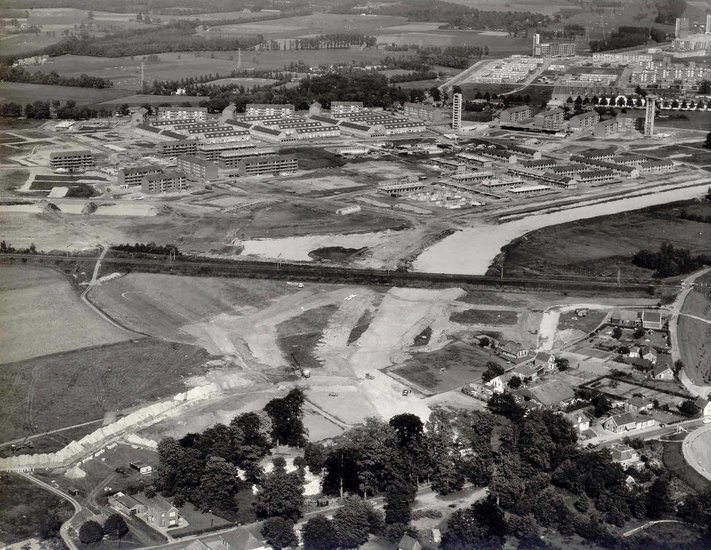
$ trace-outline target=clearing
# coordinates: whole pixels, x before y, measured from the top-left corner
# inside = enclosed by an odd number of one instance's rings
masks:
[[[146,338],[122,343],[51,355],[5,365],[0,370],[0,385],[2,389],[0,417],[0,442],[105,418],[105,414],[154,401],[184,391],[187,377],[200,375],[206,370],[203,366],[211,357],[203,350],[196,347]]]
[[[114,343],[130,339],[134,336],[111,325],[84,303],[61,274],[48,268],[4,266],[0,268],[0,310],[4,313],[0,317],[0,363],[8,363],[49,354],[104,344]]]
[[[687,295],[682,308],[682,312],[678,319],[678,336],[681,358],[684,363],[686,372],[696,384],[711,384],[711,291],[709,287],[702,288],[697,287]],[[711,277],[707,274],[705,277],[699,278],[697,282],[711,282]],[[687,316],[692,314],[695,318]],[[700,320],[705,318],[708,322]]]

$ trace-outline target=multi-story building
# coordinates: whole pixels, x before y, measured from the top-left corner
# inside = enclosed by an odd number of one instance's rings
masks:
[[[623,52],[617,53],[600,52],[596,53],[593,53],[593,65],[610,64],[622,64],[645,63],[649,63],[653,61],[653,54],[648,54],[636,52]]]
[[[533,57],[571,57],[575,56],[575,43],[540,43],[540,35],[536,32],[533,39],[533,49],[532,53]]]
[[[600,115],[596,111],[592,110],[580,114],[572,116],[569,121],[570,128],[574,130],[582,130],[594,127],[600,120]]]
[[[164,107],[159,107],[158,114],[158,120],[178,120],[182,119],[199,120],[207,120],[207,108],[203,107],[166,106]]]
[[[463,97],[461,93],[453,93],[452,108],[452,128],[455,132],[461,130],[462,125],[461,123],[462,115],[462,111]]]
[[[522,106],[511,107],[502,111],[500,115],[500,123],[519,123],[531,118],[531,108],[527,105],[520,105]]]
[[[336,101],[332,101],[330,110],[332,116],[348,115],[348,114],[360,112],[364,110],[363,102],[354,102]]]
[[[247,104],[245,108],[245,117],[272,117],[276,116],[285,117],[293,115],[295,111],[295,106],[291,104]]]
[[[298,161],[295,155],[267,155],[269,156],[246,158],[240,159],[237,164],[237,174],[240,176],[249,176],[290,172],[295,172],[298,168]]]
[[[245,143],[241,141],[237,142],[209,143],[201,143],[197,148],[197,155],[206,160],[217,160],[222,153],[234,151],[244,151],[256,149],[257,145],[253,143]]]
[[[88,150],[74,150],[72,151],[57,151],[50,153],[50,166],[54,169],[63,168],[71,171],[82,170],[88,167],[93,167],[95,164],[94,154]]]
[[[120,188],[127,188],[131,186],[140,186],[144,176],[151,174],[158,174],[163,172],[161,167],[149,164],[147,165],[143,165],[130,167],[120,168],[117,175],[117,182]]]
[[[196,154],[198,146],[202,143],[200,141],[193,139],[176,139],[174,140],[162,142],[158,144],[158,154],[174,156],[185,154]]]
[[[551,109],[553,110],[542,111],[534,116],[534,125],[542,129],[549,130],[559,130],[563,125],[565,112],[561,109]]]
[[[218,157],[219,165],[229,169],[238,168],[239,164],[242,159],[256,158],[260,158],[269,156],[273,156],[277,154],[277,150],[273,148],[266,148],[257,148],[222,152]]]
[[[141,185],[142,192],[148,194],[155,194],[160,193],[182,191],[187,189],[186,177],[183,173],[175,171],[171,171],[157,174],[151,174],[144,176]]]
[[[219,178],[219,174],[218,163],[200,158],[198,156],[192,155],[182,155],[177,158],[177,167],[178,171],[183,172],[188,177],[192,179],[215,180]]]
[[[442,114],[441,110],[435,106],[422,103],[406,102],[403,107],[403,115],[409,118],[429,122],[442,122]]]

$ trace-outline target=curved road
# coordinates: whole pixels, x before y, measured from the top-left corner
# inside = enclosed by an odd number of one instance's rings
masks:
[[[687,463],[701,475],[711,482],[711,424],[706,424],[689,434],[684,440],[682,444],[682,449],[683,455]]]
[[[79,550],[73,539],[69,535],[69,527],[76,516],[81,512],[82,508],[81,504],[75,499],[51,485],[44,482],[29,474],[21,472],[16,472],[18,475],[66,500],[71,503],[74,508],[75,512],[73,516],[63,523],[60,529],[60,535],[67,547],[71,550]]]

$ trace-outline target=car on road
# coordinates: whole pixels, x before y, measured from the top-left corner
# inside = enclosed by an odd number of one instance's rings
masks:
[[[711,418],[706,418],[701,421],[705,424],[707,424],[711,423]]]
[[[403,397],[404,396],[408,396],[410,394],[410,390],[406,389],[405,388],[402,392]]]
[[[373,374],[367,373],[365,376],[365,378],[369,380],[374,380],[375,378]]]
[[[337,397],[338,395],[338,393],[334,392],[330,392],[328,395],[331,397]]]

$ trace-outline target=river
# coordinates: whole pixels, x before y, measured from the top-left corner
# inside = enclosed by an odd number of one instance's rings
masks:
[[[618,200],[525,217],[514,221],[498,224],[488,224],[482,221],[477,225],[459,231],[426,249],[413,264],[414,271],[430,273],[443,273],[483,275],[504,246],[527,233],[545,227],[569,222],[644,208],[650,206],[700,197],[708,190],[709,182],[696,186],[625,198]]]

